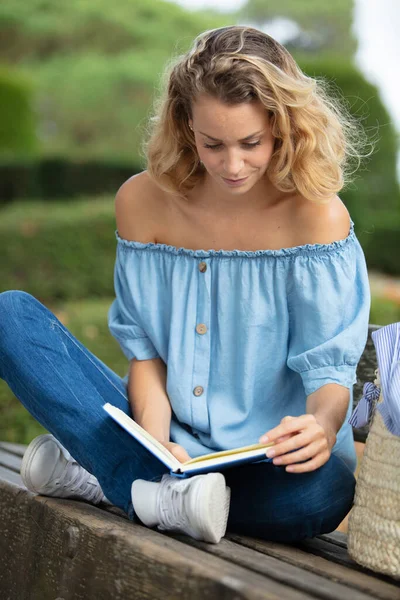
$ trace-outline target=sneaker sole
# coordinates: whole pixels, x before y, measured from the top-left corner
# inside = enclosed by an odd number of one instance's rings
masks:
[[[225,534],[228,520],[231,492],[230,488],[226,486],[225,477],[220,473],[215,473],[211,474],[207,474],[205,481],[202,483],[203,493],[198,495],[197,501],[198,515],[200,515],[200,525],[204,541],[212,543],[218,543]]]
[[[43,434],[34,439],[29,445],[25,452],[21,463],[20,472],[21,477],[24,484],[29,490],[34,492],[39,493],[33,484],[31,480],[29,475],[32,462],[34,459],[37,451],[42,445],[50,440],[54,443],[54,437],[50,434]]]

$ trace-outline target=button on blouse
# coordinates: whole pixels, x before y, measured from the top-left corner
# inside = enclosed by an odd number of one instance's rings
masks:
[[[350,389],[349,417],[351,413],[352,389],[356,379],[356,368],[367,339],[370,304],[370,292],[365,258],[351,222],[350,232],[345,239],[326,244],[310,244],[277,250],[195,250],[167,245],[124,240],[115,232],[117,243],[114,282],[116,296],[108,312],[109,328],[128,360],[161,357],[167,366],[166,390],[172,407],[171,440],[182,445],[192,457],[216,451],[256,443],[261,435],[274,426],[286,415],[296,416],[305,413],[307,396],[327,383],[336,383]],[[356,464],[352,432],[346,418],[338,434],[333,452],[342,457],[353,470]]]

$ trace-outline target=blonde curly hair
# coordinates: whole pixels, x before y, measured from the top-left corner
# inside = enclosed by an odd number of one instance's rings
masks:
[[[282,192],[297,192],[311,201],[326,202],[350,181],[349,159],[355,159],[360,164],[361,148],[365,143],[365,133],[341,102],[329,94],[326,80],[312,78],[303,73],[289,52],[270,36],[251,26],[229,26],[205,31],[195,38],[192,48],[188,52],[169,61],[162,77],[162,92],[155,100],[152,113],[146,127],[142,150],[146,161],[148,174],[159,187],[167,192],[184,197],[204,175],[204,169],[198,157],[194,136],[188,122],[192,117],[192,104],[200,95],[207,94],[229,105],[260,101],[269,113],[272,134],[275,138],[274,150],[266,174],[275,187]]]

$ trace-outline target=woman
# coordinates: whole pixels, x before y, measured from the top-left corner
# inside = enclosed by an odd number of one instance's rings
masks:
[[[109,310],[109,327],[130,362],[129,372],[123,380],[94,356],[40,302],[25,292],[11,291],[1,294],[1,375],[31,414],[51,432],[32,441],[24,456],[21,473],[27,488],[42,494],[80,498],[96,503],[107,500],[149,527],[182,532],[216,544],[227,530],[287,543],[334,530],[352,506],[356,460],[349,418],[357,364],[367,339],[370,298],[366,263],[349,214],[338,195],[346,180],[349,156],[357,156],[362,136],[344,110],[325,93],[322,83],[303,74],[285,48],[256,28],[232,26],[204,32],[166,71],[165,89],[156,105],[145,147],[147,170],[124,183],[116,196],[117,252],[114,277],[116,297]],[[267,440],[275,443],[263,461],[183,480],[169,476],[167,468],[110,419],[101,406],[107,401],[121,408],[169,449],[179,460]]]

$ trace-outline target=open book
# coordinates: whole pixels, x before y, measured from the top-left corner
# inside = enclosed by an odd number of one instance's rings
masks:
[[[192,475],[214,471],[218,471],[230,467],[249,462],[256,462],[260,460],[268,460],[265,453],[266,449],[274,444],[273,442],[266,444],[259,443],[251,445],[204,455],[192,459],[182,463],[176,458],[156,439],[121,410],[107,402],[103,407],[110,416],[122,427],[164,464],[170,469],[170,474],[179,477],[185,477]]]

